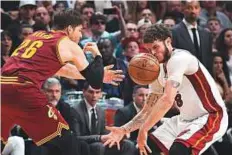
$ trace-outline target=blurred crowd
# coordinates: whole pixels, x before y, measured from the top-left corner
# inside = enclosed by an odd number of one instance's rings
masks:
[[[67,121],[71,128],[75,125],[69,118],[78,117],[78,105],[84,101],[92,102],[104,110],[104,117],[106,125],[122,125],[131,119],[136,113],[140,111],[148,93],[148,88],[143,86],[136,85],[130,78],[128,72],[128,63],[134,56],[142,52],[147,52],[143,45],[142,37],[147,27],[153,24],[164,24],[172,31],[173,37],[173,46],[177,48],[186,49],[196,56],[206,67],[213,77],[224,100],[228,110],[229,117],[229,128],[227,133],[223,139],[210,148],[209,154],[222,155],[226,155],[232,151],[232,113],[232,88],[231,84],[232,80],[232,2],[228,1],[200,1],[199,5],[186,4],[189,2],[183,1],[149,1],[145,0],[139,1],[113,0],[92,1],[82,0],[68,0],[64,1],[50,0],[23,0],[19,1],[1,1],[1,67],[6,61],[17,47],[26,37],[36,31],[50,31],[53,26],[53,16],[57,13],[61,12],[67,9],[74,9],[79,11],[84,20],[82,38],[78,44],[82,47],[88,42],[96,42],[103,58],[104,66],[113,64],[115,69],[123,70],[125,78],[117,87],[105,83],[99,92],[88,86],[84,80],[76,80],[60,77],[56,77],[50,80],[51,86],[58,86],[57,90],[48,88],[44,89],[53,102],[56,101],[55,106],[62,101],[62,105],[58,104],[61,112],[68,104],[68,111],[64,112],[67,117]],[[30,155],[41,154],[46,154],[34,146],[28,137],[16,126],[12,131],[12,135],[23,137],[26,145],[25,154]],[[80,138],[82,136],[89,136],[93,133],[88,133],[81,129],[78,131],[73,127],[73,132]],[[165,115],[166,118],[178,114],[178,109],[174,108]],[[90,63],[92,60],[91,53],[86,52],[86,57]],[[130,140],[136,144],[136,134],[131,136]],[[104,135],[105,131],[99,132],[98,135]],[[128,116],[122,115],[124,111]],[[73,113],[74,116],[68,116]]]

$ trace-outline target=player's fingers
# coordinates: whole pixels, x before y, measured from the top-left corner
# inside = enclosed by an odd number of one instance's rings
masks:
[[[111,148],[115,145],[115,141],[113,140],[112,140],[109,145],[109,148]]]
[[[116,74],[116,77],[121,79],[125,78],[125,75],[118,74],[117,76]]]
[[[116,86],[120,85],[119,84],[113,81],[111,81],[110,84]]]
[[[107,126],[105,126],[106,130],[113,131],[113,127]]]
[[[120,144],[121,143],[117,142],[116,141],[118,150],[120,150]]]
[[[124,73],[123,72],[122,70],[115,70],[115,73],[120,74]]]
[[[113,81],[118,82],[120,82],[124,79],[120,78],[113,78]]]
[[[108,140],[102,145],[106,146],[110,144],[110,140]]]
[[[108,70],[113,68],[114,66],[112,63],[111,65],[105,66],[104,69]]]
[[[152,153],[152,152],[148,145],[146,143],[145,146],[146,150],[150,153]]]

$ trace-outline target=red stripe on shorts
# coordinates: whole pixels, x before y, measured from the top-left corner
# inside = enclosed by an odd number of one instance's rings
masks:
[[[187,141],[187,143],[191,144],[192,148],[192,151],[193,155],[196,155],[205,147],[206,143],[211,141],[212,139],[214,134],[219,130],[221,122],[223,115],[222,109],[215,99],[209,84],[205,76],[199,66],[198,70],[195,74],[187,76],[187,77],[190,81],[199,97],[202,103],[204,108],[209,112],[209,116],[207,121],[205,125],[198,131],[190,137]]]

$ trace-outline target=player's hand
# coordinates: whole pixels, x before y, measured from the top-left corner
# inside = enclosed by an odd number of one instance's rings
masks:
[[[125,132],[123,128],[119,127],[110,127],[106,126],[106,129],[112,132],[109,133],[110,138],[108,138],[108,140],[104,143],[104,147],[105,146],[109,145],[109,149],[110,148],[114,145],[116,144],[119,151],[120,149],[120,142],[123,138],[126,133]]]
[[[120,82],[124,79],[125,75],[124,77],[123,72],[122,70],[112,70],[112,69],[114,65],[109,65],[105,67],[104,68],[104,75],[103,82],[106,83],[111,84],[117,86],[120,84],[117,82]]]
[[[88,44],[87,42],[83,49],[84,52],[87,52],[88,51],[92,53],[93,57],[97,57],[95,56],[100,55],[101,57],[101,54],[98,48],[96,43],[92,42],[88,42]]]
[[[147,142],[147,131],[145,131],[142,127],[139,131],[137,141],[137,145],[139,149],[140,155],[148,155],[148,151],[150,153],[152,153],[151,149],[148,147]]]

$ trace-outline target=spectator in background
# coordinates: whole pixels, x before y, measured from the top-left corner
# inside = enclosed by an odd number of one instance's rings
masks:
[[[50,25],[51,19],[51,18],[48,11],[45,7],[41,6],[42,7],[37,7],[35,15],[35,21],[38,22],[38,21],[42,23],[46,26],[47,31],[50,31],[51,29],[49,23]]]
[[[132,120],[135,115],[141,111],[144,105],[149,92],[149,90],[147,86],[143,86],[137,85],[133,87],[133,101],[128,104],[124,107],[116,111],[114,119],[115,125],[113,126],[121,126]],[[151,140],[148,136],[148,144],[151,149],[152,149],[152,154],[150,155],[159,155],[159,149],[154,145],[150,142]],[[137,142],[138,130],[135,131],[131,133],[130,134],[129,138],[136,146]],[[150,132],[154,131],[157,127],[157,125],[156,125],[148,132]]]
[[[52,1],[42,1],[42,6],[44,6],[47,10],[49,14],[50,17],[53,17],[54,11],[52,3]],[[38,5],[37,4],[37,6],[38,6]]]
[[[75,126],[75,130],[74,133],[76,134],[77,138],[85,141],[89,144],[90,148],[90,153],[96,155],[133,155],[135,151],[135,147],[132,142],[126,140],[122,141],[121,146],[119,151],[115,146],[112,148],[105,147],[103,144],[108,138],[107,132],[105,128],[105,114],[103,110],[100,106],[97,105],[97,103],[101,97],[102,93],[101,89],[94,89],[87,83],[84,84],[83,92],[84,100],[83,100],[79,103],[73,106],[76,111],[76,116],[77,122]]]
[[[61,96],[62,88],[59,80],[55,78],[48,78],[44,83],[42,89],[44,92],[47,98],[49,103],[51,104],[59,110],[61,114],[67,122],[71,130],[72,131],[73,131],[74,125],[74,118],[75,120],[74,113],[76,111],[73,111],[69,104],[64,102],[61,99],[60,101]]]
[[[223,57],[225,60],[229,70],[230,80],[229,85],[231,84],[232,78],[232,28],[225,28],[227,29],[222,30],[217,39],[216,40],[216,46],[217,50],[221,52]]]
[[[142,10],[140,16],[139,20],[143,19],[151,21],[153,24],[156,23],[157,19],[156,16],[150,9],[146,8]]]
[[[107,38],[102,38],[104,39],[100,39],[97,45],[101,54],[102,54],[103,62],[104,66],[111,65],[111,64],[115,66],[111,69],[117,70],[121,70],[123,71],[123,75],[128,75],[127,70],[127,66],[124,61],[118,58],[115,58],[113,55],[114,48],[113,44],[111,40]],[[126,94],[125,85],[127,84],[126,82],[128,77],[125,77],[123,81],[119,83],[121,84],[120,85],[116,87],[111,85],[105,84],[103,84],[103,90],[106,94],[106,98],[115,97],[123,99],[124,95]]]
[[[202,19],[199,24],[201,25],[199,26],[206,27],[207,22],[210,17],[217,17],[220,21],[223,28],[227,28],[232,27],[232,24],[229,18],[222,12],[216,10],[217,3],[216,0],[206,0],[201,2],[203,9],[201,10],[200,17]]]
[[[12,37],[11,33],[7,31],[3,31],[2,33],[1,31],[1,67],[2,67],[10,56],[12,52],[11,49],[12,51]]]
[[[74,5],[74,9],[77,10],[81,10],[82,6],[86,4],[88,2],[85,0],[76,0]]]
[[[229,78],[229,74],[228,69],[226,65],[226,61],[225,61],[220,53],[213,53],[213,77],[216,83],[220,93],[226,104],[227,103],[232,101],[232,92],[228,83],[227,79]]]
[[[137,23],[141,17],[141,14],[143,10],[147,8],[151,10],[152,10],[151,7],[150,2],[151,4],[151,2],[147,0],[142,0],[144,1],[127,1],[128,9],[128,14],[126,18],[128,18],[128,21],[133,21],[131,22]]]
[[[36,6],[37,8],[35,1],[36,0],[29,0],[25,1],[20,1],[19,9],[20,13],[20,17],[21,21],[20,22],[21,24],[25,24],[34,25],[35,23],[34,19],[33,18],[35,14]]]
[[[95,9],[93,5],[88,3],[87,3],[83,5],[82,5],[80,9],[79,9],[82,16],[85,21],[84,20],[83,27],[83,35],[82,40],[89,38],[87,37],[91,37],[93,36],[90,26],[90,19],[95,12]]]
[[[63,1],[56,1],[56,4],[54,6],[54,10],[56,13],[61,12],[63,12],[67,7],[67,2]]]
[[[227,14],[227,16],[230,20],[231,22],[232,20],[232,2],[230,1],[226,1],[225,4],[223,13],[224,12],[226,16]]]
[[[171,29],[175,26],[176,22],[174,18],[170,16],[165,16],[162,22],[163,22],[164,25],[170,29]]]
[[[82,47],[88,42],[98,42],[100,38],[108,38],[112,40],[115,45],[121,38],[125,36],[126,31],[126,27],[124,19],[122,15],[122,11],[117,7],[115,7],[117,11],[117,15],[118,13],[121,29],[121,31],[119,31],[112,33],[107,33],[109,32],[105,31],[106,25],[106,16],[100,13],[95,13],[90,19],[90,25],[93,36],[87,39],[82,40],[80,43]]]
[[[143,19],[140,20],[137,25],[138,33],[139,33],[138,36],[139,43],[142,43],[142,39],[145,32],[147,28],[148,27],[152,25],[152,22],[149,20],[143,18]]]
[[[33,27],[31,25],[27,24],[23,24],[21,27],[21,32],[22,30],[21,34],[21,38],[20,36],[21,40],[23,40],[34,32]]]
[[[149,90],[148,89],[146,86],[140,86],[136,85],[133,89],[133,101],[126,106],[122,108],[117,110],[115,114],[114,120],[115,124],[115,126],[121,126],[125,124],[131,120],[135,115],[141,111],[145,103],[145,101],[148,95]],[[130,133],[130,137],[129,139],[133,141],[136,144],[138,134],[138,130],[134,131],[135,132]]]
[[[58,79],[54,78],[48,78],[44,83],[42,88],[47,98],[49,103],[50,103],[59,110],[59,111],[65,120],[68,124],[72,132],[74,131],[74,127],[76,123],[75,110],[72,108],[71,108],[69,104],[64,102],[61,99],[60,101],[61,95],[61,85]],[[88,145],[84,142],[79,140],[78,142],[80,145],[80,150],[81,154],[89,155],[89,150]],[[60,154],[60,150],[54,148],[50,150],[51,152],[48,153],[58,155]],[[77,145],[78,147],[78,144]]]
[[[8,11],[8,13],[9,15],[13,21],[18,21],[19,19],[19,12],[18,8],[15,8]]]
[[[184,14],[182,12],[182,5],[180,0],[176,0],[174,1],[167,1],[167,9],[165,17],[166,16],[170,16],[174,18],[177,24],[182,21],[183,17],[184,19]]]
[[[126,25],[126,31],[125,35],[126,34],[124,38],[121,39],[123,39],[132,38],[130,37],[134,38],[138,38],[138,28],[136,24],[131,22],[128,22]],[[123,48],[121,43],[120,42],[117,46],[116,44],[115,52],[114,52],[116,57],[123,59],[124,59],[123,52]]]
[[[131,59],[136,55],[139,54],[140,50],[139,47],[139,43],[137,39],[132,37],[129,38],[124,38],[126,39],[122,40],[122,44],[124,51],[123,50],[123,55],[125,56],[124,60],[126,63],[127,65]]]
[[[212,43],[213,53],[216,49],[215,45],[216,39],[221,31],[222,29],[222,27],[219,19],[215,17],[211,17],[213,18],[209,18],[207,22],[207,29],[211,32],[213,39],[213,45]]]
[[[200,7],[199,1],[182,1],[184,17],[184,20],[175,26],[172,30],[173,39],[172,43],[174,47],[187,50],[197,57],[203,64],[208,70],[211,74],[212,72],[212,38],[209,32],[198,26],[197,21],[197,19],[199,16],[201,8]]]

